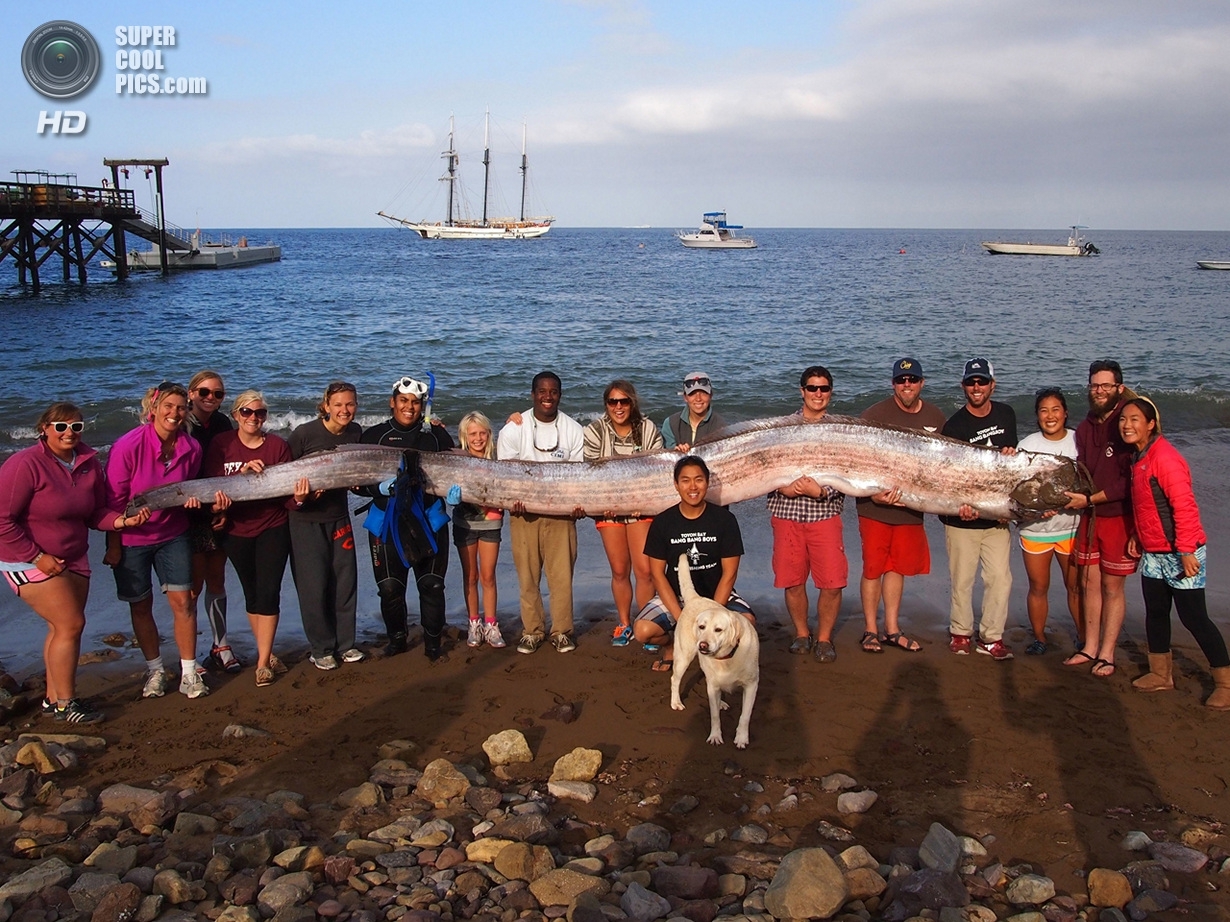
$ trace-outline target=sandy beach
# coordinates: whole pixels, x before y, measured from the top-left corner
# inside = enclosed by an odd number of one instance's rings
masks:
[[[483,739],[509,727],[523,730],[536,756],[516,777],[546,779],[554,760],[578,745],[599,748],[605,757],[598,798],[574,813],[596,827],[620,829],[650,819],[697,843],[716,828],[734,829],[765,803],[773,807],[792,783],[804,795],[799,809],[762,818],[791,846],[819,844],[818,821],[847,825],[877,855],[896,843],[917,845],[933,820],[963,834],[996,836],[993,850],[1004,863],[1032,862],[1064,892],[1082,892],[1081,874],[1094,866],[1121,867],[1131,858],[1118,843],[1130,829],[1173,840],[1194,824],[1217,832],[1230,811],[1225,765],[1230,764],[1230,716],[1200,707],[1212,687],[1205,660],[1188,634],[1175,625],[1176,692],[1151,696],[1134,693],[1128,683],[1143,670],[1145,649],[1138,580],[1128,581],[1128,615],[1115,676],[1106,681],[1062,664],[1072,633],[1060,590],[1051,586],[1051,653],[1025,658],[1024,574],[1016,557],[1008,642],[1019,654],[1012,662],[950,655],[946,646],[948,580],[941,526],[931,520],[932,574],[907,581],[902,626],[924,644],[922,654],[859,651],[858,540],[851,502],[845,517],[854,588],[846,591],[836,641],[840,658],[830,666],[786,653],[791,633],[768,567],[770,537],[762,500],[736,506],[747,549],[737,586],[758,612],[762,642],[761,683],[748,750],[706,745],[707,709],[701,682],[691,681],[683,713],[669,708],[669,676],[649,671],[651,658],[638,647],[611,649],[608,570],[591,522],[582,522],[577,580],[578,650],[563,656],[546,646],[531,656],[464,645],[457,561],[449,565],[449,657],[430,667],[417,643],[408,654],[321,673],[308,663],[288,578],[277,650],[292,668],[270,688],[255,689],[250,667],[237,676],[210,675],[210,697],[140,700],[142,661],[131,648],[118,661],[83,667],[81,688],[106,710],[107,751],[84,759],[73,780],[95,791],[114,781],[137,783],[188,773],[229,790],[262,793],[289,787],[319,804],[365,779],[382,743],[403,738],[417,743],[416,767],[438,757],[484,766]],[[1192,465],[1209,538],[1209,609],[1226,630],[1229,528],[1212,514],[1230,499],[1223,461],[1230,437],[1175,438]],[[36,673],[41,631],[29,611],[7,594],[1,604],[5,666],[17,675]],[[98,568],[83,652],[99,649],[101,635],[125,628],[108,573]],[[833,771],[847,772],[881,797],[865,816],[841,816],[818,780]],[[379,619],[369,570],[361,570],[360,638],[375,651]],[[516,639],[516,582],[506,544],[499,573],[505,635]],[[252,651],[237,585],[231,591],[233,637],[242,656]],[[1172,878],[1172,889],[1184,898],[1230,906],[1225,895]],[[233,722],[268,730],[268,739],[222,739],[222,729]],[[683,793],[699,797],[701,807],[684,817],[667,811]],[[578,719],[566,724],[545,715],[561,702],[574,704]],[[6,735],[40,721],[28,714],[9,723]],[[19,652],[13,646],[23,636],[36,646]],[[734,710],[726,714],[727,739],[733,734]],[[764,792],[746,792],[748,780],[758,781]],[[210,771],[214,759],[235,768]],[[170,636],[161,602],[157,617]]]

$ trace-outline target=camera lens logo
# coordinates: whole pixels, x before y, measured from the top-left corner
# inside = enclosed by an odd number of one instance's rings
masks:
[[[99,46],[91,34],[78,24],[68,21],[51,21],[33,30],[23,46],[21,62],[24,74],[31,87],[41,94],[50,98],[65,99],[80,95],[89,89],[97,77],[101,59]]]

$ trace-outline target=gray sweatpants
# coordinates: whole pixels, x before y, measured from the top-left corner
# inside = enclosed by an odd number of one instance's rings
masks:
[[[349,517],[326,523],[304,521],[293,513],[290,517],[291,557],[292,573],[296,587],[304,631],[315,657],[340,654],[354,647],[356,632],[357,574],[354,535]]]

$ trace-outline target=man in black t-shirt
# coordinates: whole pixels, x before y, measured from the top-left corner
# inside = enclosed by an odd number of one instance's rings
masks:
[[[706,497],[710,477],[705,461],[689,454],[675,463],[674,480],[681,502],[653,518],[646,538],[645,553],[649,559],[656,594],[640,611],[634,624],[634,636],[649,648],[662,648],[662,657],[653,664],[654,671],[670,671],[673,657],[671,649],[674,627],[682,609],[678,576],[678,561],[681,554],[687,554],[691,579],[698,595],[711,599],[731,610],[743,613],[754,620],[750,606],[736,593],[734,585],[744,548],[737,520],[726,507],[707,504]]]
[[[1002,641],[1011,586],[1010,560],[1011,536],[1007,523],[978,518],[972,507],[962,506],[959,516],[943,516],[951,582],[950,651],[965,656],[973,648],[1000,661],[1013,658],[1013,653]],[[942,434],[975,445],[1014,450],[1018,442],[1015,412],[1010,405],[990,400],[995,388],[993,366],[986,358],[973,358],[966,363],[962,380],[966,403],[949,418],[943,427]],[[980,633],[975,637],[972,597],[973,586],[980,561],[984,586]]]

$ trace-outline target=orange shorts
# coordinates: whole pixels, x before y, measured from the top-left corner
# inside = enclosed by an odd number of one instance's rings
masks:
[[[923,524],[910,524],[890,525],[868,518],[860,516],[858,520],[862,546],[863,566],[863,579],[878,579],[889,571],[905,576],[928,575],[930,567],[929,546]]]

